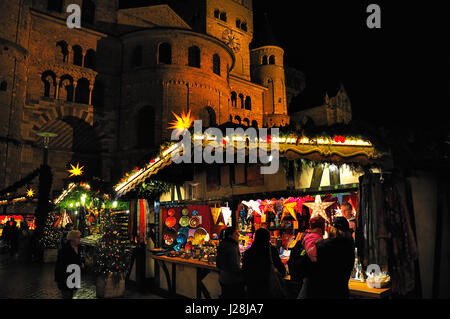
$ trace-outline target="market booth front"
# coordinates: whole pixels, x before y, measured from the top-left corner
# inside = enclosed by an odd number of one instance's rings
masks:
[[[151,277],[156,286],[174,296],[182,296],[190,298],[217,298],[221,295],[215,260],[220,230],[231,225],[238,227],[240,234],[240,251],[244,251],[251,246],[254,231],[260,227],[265,227],[270,231],[272,244],[279,249],[281,259],[286,263],[292,248],[308,226],[308,220],[317,207],[323,208],[320,213],[330,224],[339,213],[340,204],[347,202],[352,204],[355,224],[364,226],[377,212],[366,207],[370,198],[360,182],[370,179],[383,181],[383,171],[390,168],[385,154],[379,153],[369,141],[338,136],[312,139],[292,135],[278,138],[280,166],[276,174],[260,174],[261,164],[173,164],[172,160],[175,153],[181,154],[179,143],[162,147],[161,153],[142,168],[137,168],[122,180],[115,188],[118,197],[125,198],[134,192],[134,203],[145,202],[146,211],[130,210],[130,220],[136,221],[135,229],[148,228],[151,239],[148,243],[146,251],[145,277]],[[387,260],[381,260],[386,256],[377,252],[368,254],[366,240],[357,229],[356,234],[357,247],[361,248],[349,286],[352,295],[378,298],[388,296],[390,289],[370,288],[364,281],[366,276],[364,272],[369,264],[378,263],[381,272],[389,272]],[[193,137],[202,140],[203,146],[224,147],[231,141],[239,141],[239,136],[218,140],[205,135]],[[166,188],[158,188],[162,195],[157,198],[138,199],[141,189],[167,181]],[[142,226],[143,214],[154,222]],[[369,236],[378,236],[377,225],[373,229]],[[275,141],[265,138],[261,142],[268,145]],[[241,149],[238,144],[233,144],[236,153]],[[248,157],[248,145],[243,144]],[[184,174],[180,180],[179,174],[182,170]],[[361,220],[361,208],[365,219]],[[378,241],[375,248],[381,245]]]

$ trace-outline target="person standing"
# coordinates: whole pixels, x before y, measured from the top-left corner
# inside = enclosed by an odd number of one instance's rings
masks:
[[[310,219],[309,222],[310,228],[306,230],[306,234],[301,242],[304,250],[308,257],[307,267],[301,288],[297,299],[309,299],[318,298],[321,292],[323,283],[319,271],[317,264],[317,244],[323,240],[323,238],[325,227],[325,221],[322,217],[318,216]]]
[[[21,259],[22,260],[27,261],[27,262],[31,260],[30,247],[30,236],[28,226],[26,221],[22,221],[20,224],[19,241],[19,255]]]
[[[355,254],[354,253],[354,243],[347,219],[344,217],[337,217],[334,221],[329,233],[330,237],[317,244],[317,251],[319,271],[324,284],[319,298],[338,299],[346,299],[349,295],[348,284],[354,265]]]
[[[237,229],[233,227],[228,227],[224,232],[224,238],[220,243],[217,252],[216,264],[219,270],[219,280],[222,290],[221,299],[238,299],[244,297],[244,287],[242,274],[240,264],[240,256],[238,240],[239,238],[239,234]]]
[[[64,299],[72,299],[76,288],[69,288],[67,284],[67,279],[70,274],[71,273],[67,273],[67,267],[73,264],[78,265],[80,269],[84,268],[79,250],[79,246],[81,233],[77,230],[73,230],[67,233],[67,241],[64,245],[58,252],[58,254],[55,269],[55,280],[60,291]]]
[[[11,218],[10,223],[11,221],[11,227],[9,231],[10,245],[11,248],[10,253],[11,257],[12,257],[16,258],[18,254],[19,238],[19,230],[14,219]]]
[[[243,273],[246,286],[246,292],[247,298],[255,298],[259,299],[270,298],[278,298],[280,294],[274,295],[275,292],[270,282],[271,271],[276,271],[275,275],[282,279],[286,274],[286,268],[282,262],[277,250],[270,242],[270,234],[268,230],[260,227],[255,233],[255,239],[250,248],[244,253],[243,260]],[[274,269],[271,267],[273,263]]]
[[[355,232],[356,228],[355,216],[353,214],[353,209],[352,205],[348,202],[343,202],[345,203],[341,204],[341,212],[344,217],[345,217],[349,224],[349,227],[351,231]]]

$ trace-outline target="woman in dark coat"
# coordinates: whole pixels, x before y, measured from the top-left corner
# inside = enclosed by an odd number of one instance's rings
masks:
[[[67,242],[63,246],[58,252],[58,255],[55,270],[55,279],[64,299],[72,299],[74,293],[76,288],[69,288],[67,284],[67,278],[72,274],[67,272],[67,267],[72,264],[77,264],[82,270],[83,265],[78,246],[80,241],[80,232],[76,230],[71,230],[67,235]]]
[[[219,281],[222,291],[221,299],[236,299],[243,298],[244,294],[244,287],[240,263],[240,256],[238,240],[239,234],[236,228],[232,227],[228,227],[223,233],[224,239],[220,242],[217,253],[216,264],[218,269],[220,270],[219,275]]]
[[[349,294],[348,284],[354,265],[355,254],[354,253],[354,242],[349,224],[345,217],[337,217],[333,223],[333,227],[330,228],[329,234],[329,238],[317,244],[318,265],[321,278],[323,282],[320,293],[316,298],[339,299],[347,299]]]
[[[244,278],[247,289],[247,297],[261,299],[274,297],[269,286],[269,282],[271,267],[272,263],[283,278],[286,273],[286,269],[279,256],[277,249],[270,244],[270,234],[268,230],[260,227],[255,233],[255,239],[251,247],[244,253],[243,260],[243,270]]]

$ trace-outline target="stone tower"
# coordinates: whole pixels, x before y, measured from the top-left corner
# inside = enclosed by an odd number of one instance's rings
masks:
[[[249,47],[253,37],[253,15],[252,0],[206,0],[206,33],[219,39],[228,44],[235,54],[235,64],[231,74],[235,75],[246,80],[250,80],[250,56]]]
[[[284,57],[284,50],[278,44],[274,36],[270,26],[267,14],[265,14],[261,22],[260,31],[253,44],[254,48],[250,51],[251,65],[251,75],[252,81],[269,89],[264,92],[263,104],[264,116],[263,122],[265,127],[282,126],[289,124],[289,117],[287,114],[287,102],[286,95],[285,72],[283,59]]]
[[[27,11],[30,5],[31,1],[1,1],[0,4],[0,189],[18,180],[21,174],[20,169],[21,156],[23,151],[20,127],[20,122],[23,116],[23,109],[25,101],[27,76],[27,64],[28,51],[26,47],[30,25],[29,17]]]

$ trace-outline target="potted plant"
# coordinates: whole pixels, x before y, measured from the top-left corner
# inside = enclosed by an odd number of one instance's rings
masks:
[[[126,250],[126,245],[121,241],[118,227],[111,213],[112,212],[105,212],[102,217],[101,232],[103,235],[96,244],[94,252],[94,271],[97,275],[96,286],[96,293],[98,298],[105,298],[122,297],[125,293],[125,278],[129,264],[129,257]]]

